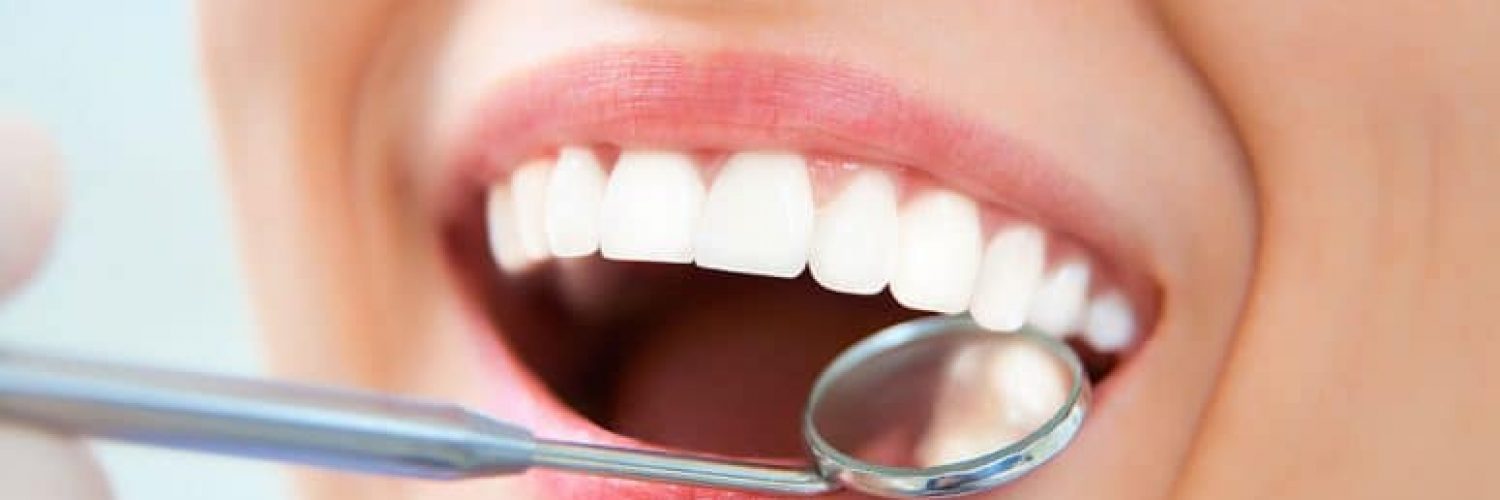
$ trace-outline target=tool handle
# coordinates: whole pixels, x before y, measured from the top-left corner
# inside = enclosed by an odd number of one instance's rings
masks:
[[[434,479],[453,479],[520,472],[530,467],[537,443],[528,430],[490,419],[457,406],[396,398],[378,394],[299,386],[231,377],[187,373],[0,350],[0,417],[20,419],[67,432],[115,440],[239,456],[278,460],[351,471]]]

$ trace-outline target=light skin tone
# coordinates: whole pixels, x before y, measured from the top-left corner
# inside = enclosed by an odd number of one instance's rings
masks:
[[[1484,497],[1500,490],[1484,469],[1488,452],[1500,444],[1500,399],[1479,396],[1499,375],[1500,344],[1484,321],[1500,295],[1500,265],[1489,258],[1500,239],[1500,169],[1500,62],[1487,35],[1500,30],[1500,12],[1479,2],[1364,2],[1357,10],[1339,2],[1100,2],[1015,2],[984,9],[965,3],[823,3],[794,8],[754,2],[462,2],[435,7],[379,0],[314,6],[303,2],[208,2],[202,8],[204,55],[253,290],[279,374],[290,378],[428,395],[483,406],[492,396],[469,340],[457,334],[462,299],[444,265],[426,191],[392,188],[435,175],[444,147],[484,91],[557,59],[602,45],[647,45],[692,53],[728,48],[846,63],[875,73],[923,101],[1013,135],[1051,156],[1062,170],[1097,194],[1128,234],[1124,259],[1153,277],[1163,300],[1146,353],[1130,360],[1130,380],[1112,388],[1112,403],[1061,460],[1000,494],[1031,498],[1275,498]],[[312,498],[490,498],[543,493],[526,478],[455,484],[411,483],[308,472],[305,483]]]
[[[0,151],[0,214],[0,240],[5,244],[0,250],[0,306],[29,279],[41,262],[50,244],[56,221],[63,206],[59,159],[56,148],[44,131],[20,117],[0,116],[0,142],[7,146]],[[87,452],[82,442],[64,435],[7,422],[0,422],[0,480],[6,495],[16,498],[99,499],[108,497],[109,491],[98,465]]]

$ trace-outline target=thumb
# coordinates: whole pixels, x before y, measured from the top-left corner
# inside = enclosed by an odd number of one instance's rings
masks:
[[[61,193],[58,171],[59,158],[53,145],[45,133],[21,121],[0,117],[0,300],[4,299],[29,277],[40,262],[50,242],[56,218],[61,206]]]
[[[57,175],[58,156],[48,137],[39,130],[24,123],[0,117],[0,304],[31,275],[49,246],[56,218],[61,206],[60,188]],[[22,498],[75,500],[108,498],[109,494],[102,472],[78,439],[13,424],[0,419],[0,498]]]
[[[0,421],[0,497],[22,499],[82,500],[105,499],[111,497],[102,472],[80,441],[74,438]]]

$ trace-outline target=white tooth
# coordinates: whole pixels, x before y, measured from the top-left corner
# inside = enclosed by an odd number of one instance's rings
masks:
[[[503,271],[510,272],[518,272],[527,267],[532,261],[527,255],[521,243],[514,213],[514,205],[509,186],[502,182],[491,186],[486,202],[486,213],[487,235],[492,256]]]
[[[1123,295],[1117,292],[1109,292],[1094,299],[1089,305],[1084,332],[1084,339],[1096,349],[1105,352],[1115,352],[1128,346],[1134,340],[1136,324],[1132,308]]]
[[[819,209],[814,231],[810,259],[811,274],[825,289],[852,294],[876,294],[886,286],[892,274],[896,254],[899,216],[895,183],[888,174],[875,170],[866,170],[857,174],[836,198]]]
[[[537,160],[523,165],[514,172],[511,181],[511,195],[514,203],[513,214],[521,245],[527,257],[532,260],[540,260],[549,257],[545,226],[545,209],[547,189],[550,167],[545,161]]]
[[[999,445],[1008,444],[1023,438],[1048,421],[1067,398],[1071,388],[1067,376],[1060,371],[1055,355],[1044,345],[1027,342],[977,344],[952,352],[941,371],[942,382],[937,383],[927,432],[916,441],[916,454],[923,466],[950,464],[991,452]]]
[[[545,215],[545,225],[547,238],[552,254],[559,257],[574,257],[590,255],[598,249],[600,209],[605,189],[606,175],[598,160],[589,149],[581,147],[565,147],[560,150],[552,175],[547,184]]]
[[[705,201],[695,241],[695,261],[699,267],[744,273],[789,278],[799,275],[807,262],[814,212],[811,187],[805,160],[800,155],[776,152],[745,152],[731,156],[717,175]]]
[[[897,301],[908,308],[947,313],[962,312],[969,304],[981,256],[981,242],[979,214],[976,204],[966,197],[948,191],[931,191],[913,199],[900,215],[897,260],[890,290]]]
[[[688,263],[693,259],[693,233],[705,196],[705,189],[692,159],[685,154],[657,151],[624,151],[619,158],[607,184],[601,205],[600,246],[604,257],[617,260]]]
[[[1059,336],[1069,333],[1077,328],[1084,310],[1091,272],[1088,263],[1075,260],[1060,265],[1045,277],[1035,293],[1028,317],[1029,322],[1038,329],[1044,332]]]
[[[975,321],[986,328],[1003,331],[1016,330],[1023,325],[1035,291],[1042,277],[1045,264],[1045,239],[1041,230],[1031,225],[1021,225],[1003,229],[994,236],[986,249],[974,296],[970,306],[970,313]]]

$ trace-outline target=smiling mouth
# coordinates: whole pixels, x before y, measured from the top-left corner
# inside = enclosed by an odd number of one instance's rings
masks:
[[[768,56],[637,51],[605,51],[550,66],[499,89],[480,109],[468,134],[458,140],[443,215],[454,274],[466,287],[481,325],[476,336],[496,379],[495,412],[550,437],[669,448],[760,459],[795,459],[804,455],[799,428],[801,407],[818,372],[843,348],[882,327],[920,315],[969,313],[983,327],[1006,332],[1026,326],[1069,340],[1098,384],[1104,382],[1148,342],[1158,291],[1095,197],[1017,142],[916,102],[877,77],[845,68]]]

